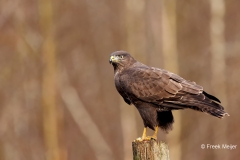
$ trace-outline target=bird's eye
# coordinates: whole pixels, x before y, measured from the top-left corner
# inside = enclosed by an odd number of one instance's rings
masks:
[[[122,60],[123,56],[123,55],[121,55],[120,57]]]

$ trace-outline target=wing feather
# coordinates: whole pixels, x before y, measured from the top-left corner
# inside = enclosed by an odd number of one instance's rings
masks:
[[[167,107],[171,110],[172,109],[180,109],[189,108],[200,111],[208,113],[217,117],[221,118],[225,113],[222,106],[214,101],[221,102],[215,97],[210,95],[203,91],[203,87],[199,86],[194,82],[188,81],[177,75],[173,73],[169,72],[165,70],[152,67],[145,66],[141,66],[141,67],[129,69],[127,74],[123,74],[121,81],[124,82],[128,82],[123,84],[125,92],[128,97],[133,97],[146,102],[157,104],[158,106]]]
[[[173,79],[170,79],[168,85],[165,86],[165,90],[171,94],[175,95],[182,89],[182,85],[181,84],[177,82],[172,80]]]
[[[131,72],[131,70],[128,70],[129,74],[123,74],[122,78],[122,81],[126,81],[126,78],[128,83],[123,85],[125,85],[125,89],[128,93],[130,95],[134,96],[139,99],[147,102],[151,102],[161,104],[163,100],[168,99],[168,98],[175,99],[173,98],[179,99],[180,95],[184,95],[181,93],[185,92],[188,94],[198,94],[202,92],[203,88],[195,83],[193,82],[187,81],[179,76],[168,71],[152,67],[146,67],[133,68]]]

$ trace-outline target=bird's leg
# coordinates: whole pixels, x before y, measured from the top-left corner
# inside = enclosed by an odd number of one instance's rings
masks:
[[[157,140],[158,126],[156,126],[155,129],[153,136],[146,136],[147,127],[144,127],[143,133],[142,137],[137,138],[136,140],[138,141],[149,140],[153,139]]]
[[[155,131],[152,137],[153,139],[157,139],[158,127],[157,125],[155,128]]]
[[[146,133],[147,129],[147,127],[144,127],[144,128],[143,132],[142,137],[137,138],[136,140],[138,141],[142,141],[147,139]]]
[[[142,140],[146,138],[146,133],[147,129],[148,128],[144,127],[142,138]]]
[[[154,139],[157,140],[158,126],[154,127],[155,129],[153,136],[148,136],[144,138],[145,140],[151,140],[151,139]],[[143,138],[142,139],[143,139]]]

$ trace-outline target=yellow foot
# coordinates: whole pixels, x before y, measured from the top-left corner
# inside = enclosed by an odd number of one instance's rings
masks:
[[[157,137],[158,127],[159,126],[155,127],[155,131],[153,135],[154,136],[146,136],[146,129],[148,128],[144,127],[144,128],[142,137],[137,138],[135,141],[145,141],[143,140],[147,141],[153,139],[157,140]]]

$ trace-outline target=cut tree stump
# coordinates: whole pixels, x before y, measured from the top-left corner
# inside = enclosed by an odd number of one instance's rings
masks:
[[[169,156],[169,152],[167,144],[163,142],[159,142],[154,139],[152,139],[150,140],[138,141],[136,140],[132,142],[133,156],[133,160],[170,160]]]

